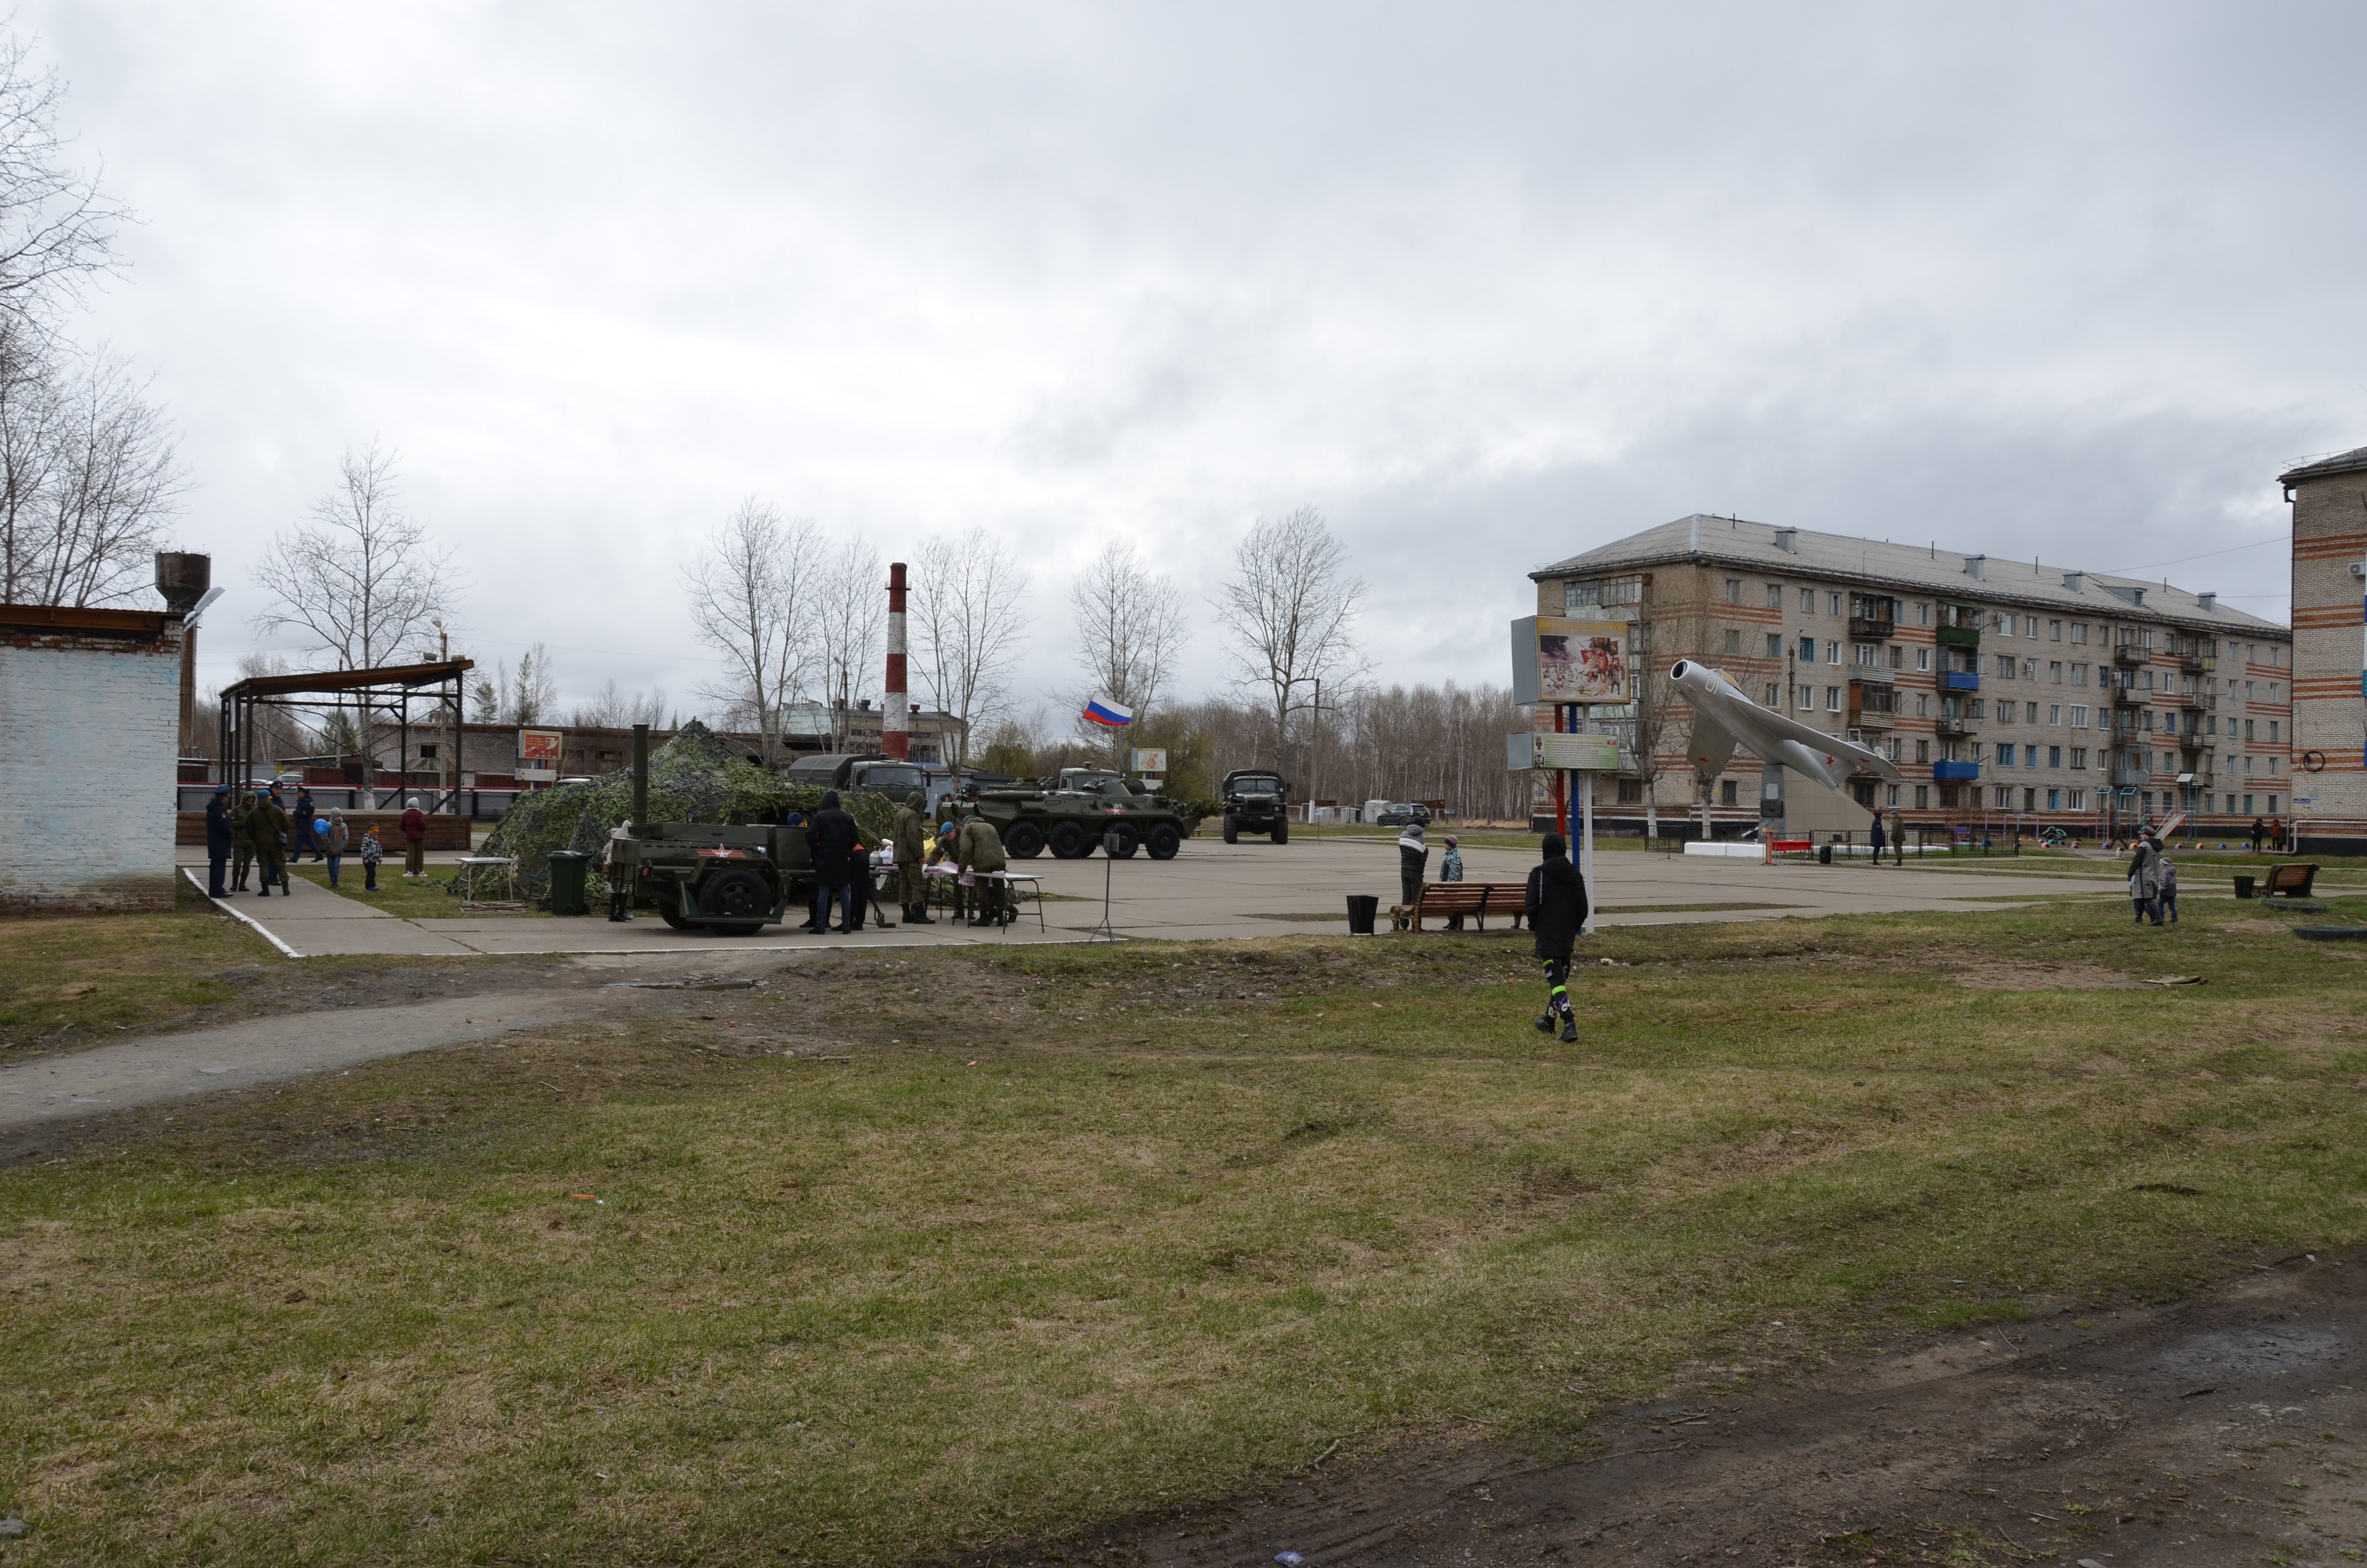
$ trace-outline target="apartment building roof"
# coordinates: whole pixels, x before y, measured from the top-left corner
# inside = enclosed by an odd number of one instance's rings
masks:
[[[2279,483],[2288,486],[2299,480],[2326,477],[2367,470],[2367,446],[2350,450],[2303,462],[2279,475]]]
[[[2180,622],[2199,630],[2291,636],[2289,627],[2216,604],[2215,597],[2159,583],[1958,551],[1924,548],[1696,513],[1530,572],[1533,580],[1616,573],[1693,559],[1761,573],[1861,582],[1870,586],[1988,604],[2043,606],[2106,618],[2140,616]]]

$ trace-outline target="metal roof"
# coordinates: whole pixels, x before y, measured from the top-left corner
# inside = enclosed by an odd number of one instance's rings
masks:
[[[246,677],[221,690],[222,699],[323,694],[385,687],[413,688],[456,680],[475,666],[472,660],[461,658],[407,665]]]
[[[2326,477],[2367,470],[2367,446],[2301,463],[2279,476],[2279,483],[2289,486],[2298,480]]]
[[[2204,606],[2196,593],[2160,583],[2001,558],[1854,538],[1724,517],[1694,514],[1530,572],[1533,580],[1615,573],[1689,560],[1735,566],[1763,574],[1859,582],[1873,587],[1988,605],[2039,606],[2105,618],[2169,619],[2221,631],[2290,636],[2287,626],[2219,605]],[[1778,542],[1779,535],[1789,535],[1790,549]]]

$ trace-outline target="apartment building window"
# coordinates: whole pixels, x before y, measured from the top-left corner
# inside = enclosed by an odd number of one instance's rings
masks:
[[[1813,615],[1816,610],[1816,589],[1804,587],[1799,590],[1799,608],[1803,614]]]
[[[1917,625],[1926,627],[1931,624],[1931,607],[1929,603],[1919,601],[1914,606]]]
[[[2274,776],[2278,773],[2279,758],[2272,755],[2265,758],[2265,772],[2271,776]]]
[[[1720,804],[1731,806],[1738,803],[1738,780],[1727,779],[1721,782],[1720,790]]]
[[[2089,627],[2086,623],[2073,622],[2070,629],[2071,632],[2070,642],[2075,645],[2085,644],[2088,641]]]
[[[1986,718],[1985,699],[1974,698],[1969,704],[1970,715],[1976,720]]]
[[[2088,755],[2086,747],[2072,747],[2070,751],[2070,766],[2073,770],[2085,770],[2088,765]]]
[[[2059,769],[2062,766],[2063,748],[2057,744],[2048,747],[2048,767]]]
[[[1827,663],[1837,666],[1841,661],[1841,645],[1838,641],[1829,640],[1826,644]]]
[[[2049,661],[2049,684],[2061,685],[2064,679],[2064,666],[2061,661]]]
[[[1930,786],[1918,784],[1914,789],[1915,808],[1919,810],[1929,810],[1929,801]]]
[[[2071,686],[2083,687],[2087,686],[2090,666],[2084,664],[2074,664],[2071,667]]]
[[[1814,710],[1814,687],[1806,685],[1800,685],[1795,688],[1795,707],[1804,710]]]
[[[2014,678],[2016,668],[2016,661],[2013,655],[2006,653],[1996,654],[1996,674],[1999,678],[2010,679]]]
[[[2027,767],[2036,767],[2038,764],[2037,758],[2038,747],[2034,744],[2026,744],[2024,748],[2023,766]]]
[[[1998,786],[1995,790],[1995,803],[1997,808],[2002,810],[2010,810],[2013,792],[2011,786]]]
[[[1916,669],[1920,672],[1928,672],[1931,668],[1931,649],[1927,645],[1916,649]]]
[[[2037,661],[2033,659],[2023,659],[2021,673],[2022,679],[2035,681],[2037,677]]]
[[[1769,583],[1765,585],[1765,599],[1767,608],[1780,610],[1783,607],[1783,589],[1779,584]]]
[[[2006,723],[2013,722],[2015,714],[2015,704],[2010,700],[2001,700],[1998,706],[1998,718],[1999,722]]]
[[[2243,738],[2248,744],[2255,740],[2255,721],[2248,718],[2243,721]]]
[[[2270,701],[2273,703],[2279,700],[2280,695],[2280,682],[2271,681],[2268,684],[2269,689],[2268,694]]]
[[[2050,619],[2048,623],[2048,640],[2059,643],[2063,639],[2063,622],[2059,619]]]
[[[1829,686],[1825,688],[1826,699],[1826,708],[1829,712],[1840,712],[1843,687]]]
[[[2063,707],[2059,704],[2049,704],[2047,723],[2051,726],[2059,726],[2063,722]]]
[[[1915,699],[1915,714],[1919,717],[1928,716],[1928,705],[1929,698],[1928,694],[1918,693]]]
[[[1780,708],[1780,683],[1769,682],[1765,686],[1764,705],[1772,709]]]
[[[2062,790],[2058,789],[2049,789],[2046,792],[2046,810],[2053,812],[2061,810]]]
[[[1903,648],[1894,642],[1889,648],[1888,665],[1890,668],[1897,670],[1903,667]]]
[[[1771,659],[1780,659],[1782,655],[1782,638],[1780,633],[1767,633],[1765,637],[1766,656]]]
[[[1726,579],[1725,584],[1725,594],[1727,602],[1738,605],[1741,601],[1741,584],[1739,579]]]
[[[1799,640],[1799,658],[1802,663],[1813,665],[1816,661],[1816,640],[1811,636],[1803,635]]]
[[[1864,667],[1874,667],[1877,663],[1877,645],[1871,643],[1858,643],[1852,645],[1855,665]]]
[[[1886,805],[1895,808],[1901,804],[1901,786],[1894,784],[1886,787]]]
[[[1828,595],[1829,615],[1835,618],[1842,616],[1842,596],[1836,592]]]
[[[1919,764],[1927,764],[1931,761],[1930,751],[1931,742],[1927,739],[1918,739],[1915,743],[1915,761]]]
[[[2086,791],[2081,789],[2074,789],[2067,791],[2066,801],[2066,809],[2072,812],[2078,812],[2086,810]]]
[[[1730,629],[1726,631],[1725,642],[1725,651],[1727,654],[1738,656],[1741,652],[1741,633],[1739,630]]]
[[[2036,811],[2037,790],[2033,788],[2023,788],[2022,793],[2022,810],[2026,812]]]
[[[2268,741],[2273,744],[2279,741],[2279,721],[2270,720],[2268,723]]]
[[[2015,758],[2015,746],[2010,743],[1999,743],[1996,747],[1996,765],[2002,767],[2010,767],[2014,766]]]

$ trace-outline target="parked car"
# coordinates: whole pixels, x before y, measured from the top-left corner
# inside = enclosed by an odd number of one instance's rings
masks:
[[[1377,825],[1401,827],[1417,824],[1426,827],[1432,821],[1432,814],[1427,807],[1416,802],[1398,802],[1387,805],[1375,819]]]

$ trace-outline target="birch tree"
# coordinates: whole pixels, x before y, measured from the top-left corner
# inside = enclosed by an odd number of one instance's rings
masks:
[[[1172,581],[1141,566],[1129,545],[1113,540],[1072,583],[1070,592],[1079,661],[1093,688],[1075,699],[1077,711],[1093,695],[1103,696],[1133,711],[1138,721],[1157,701],[1169,682],[1184,641],[1184,601]],[[1122,730],[1105,735],[1114,766],[1122,762],[1127,735]],[[1078,733],[1099,733],[1078,718]]]
[[[884,691],[885,634],[888,600],[886,568],[877,549],[860,538],[846,540],[819,574],[813,621],[825,698],[830,706],[832,751],[844,752],[850,748],[851,716],[860,699]]]
[[[1277,763],[1289,770],[1289,715],[1300,706],[1300,695],[1329,680],[1336,692],[1365,668],[1353,640],[1353,622],[1366,585],[1349,572],[1344,551],[1316,509],[1303,506],[1278,519],[1260,519],[1236,550],[1233,573],[1215,601],[1217,618],[1229,634],[1228,650],[1238,685],[1260,691],[1274,721]]]
[[[164,415],[130,381],[123,362],[104,353],[82,358],[0,312],[0,597],[10,602],[98,607],[131,598],[153,585],[153,556],[185,485]]]
[[[334,658],[338,669],[372,669],[430,633],[437,619],[448,614],[457,585],[448,552],[433,549],[425,528],[399,508],[395,453],[382,452],[375,437],[367,448],[343,454],[338,484],[315,503],[308,521],[275,538],[266,555],[260,576],[275,598],[251,623],[259,633],[292,629],[309,638],[313,650]]]
[[[1027,590],[1028,577],[1009,548],[980,528],[957,539],[933,537],[923,544],[910,594],[910,619],[917,633],[918,657],[913,661],[934,707],[959,721],[953,765],[966,766],[970,731],[996,714],[1005,698],[1010,670],[1024,636],[1019,603]]]
[[[728,713],[750,723],[759,737],[759,754],[768,767],[780,761],[783,710],[808,680],[813,660],[805,627],[815,608],[821,540],[810,519],[786,520],[776,506],[751,497],[742,503],[711,538],[705,555],[685,573],[696,633],[724,658],[725,680],[702,693],[724,704]]]

